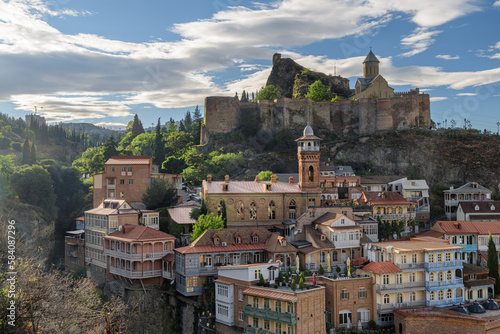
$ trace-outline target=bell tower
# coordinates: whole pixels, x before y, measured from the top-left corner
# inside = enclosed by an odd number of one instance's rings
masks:
[[[370,80],[374,78],[378,75],[379,75],[379,64],[380,62],[370,49],[369,53],[366,57],[363,63],[363,75],[365,79]]]
[[[299,186],[302,191],[320,191],[320,183],[319,179],[320,173],[320,144],[321,138],[315,136],[313,130],[310,125],[307,125],[303,132],[303,136],[297,139],[296,140],[298,147],[299,175]]]

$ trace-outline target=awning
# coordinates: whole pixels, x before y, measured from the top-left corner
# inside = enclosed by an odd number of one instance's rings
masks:
[[[175,259],[175,255],[171,253],[166,255],[160,259],[165,262],[173,262]]]

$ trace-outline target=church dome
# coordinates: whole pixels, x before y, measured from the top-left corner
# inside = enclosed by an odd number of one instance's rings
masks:
[[[305,128],[303,132],[304,137],[305,136],[310,136],[308,135],[314,136],[314,133],[312,127],[308,124]]]

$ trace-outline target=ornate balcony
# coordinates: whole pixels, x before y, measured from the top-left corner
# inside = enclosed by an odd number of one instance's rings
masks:
[[[461,260],[455,260],[451,261],[433,262],[429,262],[425,263],[425,267],[427,270],[432,269],[444,268],[457,267],[463,267],[463,261]]]
[[[399,290],[406,289],[423,288],[427,285],[425,281],[417,281],[415,282],[408,282],[392,284],[384,284],[380,285],[378,284],[376,285],[376,289],[377,293],[380,293],[385,292],[388,290]]]

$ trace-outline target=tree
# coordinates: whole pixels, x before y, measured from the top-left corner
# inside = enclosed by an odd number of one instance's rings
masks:
[[[292,280],[291,287],[292,290],[295,291],[297,287],[296,284],[295,280]]]
[[[223,223],[220,217],[217,217],[210,213],[199,216],[197,223],[195,223],[193,227],[193,231],[191,241],[192,242],[202,235],[206,230],[213,229],[223,229],[224,227]]]
[[[163,179],[159,178],[154,178],[151,185],[148,187],[142,197],[142,200],[148,210],[153,210],[158,208],[167,207],[176,204],[176,190],[172,186],[167,184]]]
[[[302,277],[300,277],[299,283],[299,287],[302,291],[304,288],[304,283],[305,285],[304,281],[304,278]]]
[[[27,138],[26,138],[23,145],[22,156],[22,164],[30,164],[31,159],[31,155],[29,142]]]
[[[158,122],[156,128],[154,140],[152,150],[152,163],[161,166],[165,159],[165,144],[163,139],[163,135],[161,131],[160,117],[159,119],[158,117]]]
[[[495,295],[499,294],[500,292],[500,279],[498,263],[498,259],[497,250],[494,242],[490,232],[489,237],[488,245],[487,262],[487,266],[489,270],[489,272],[488,276],[495,278],[496,282],[494,288],[495,292],[494,290]]]
[[[264,286],[265,285],[265,281],[264,278],[262,274],[260,274],[259,277],[259,284],[260,286]]]
[[[118,155],[117,148],[118,145],[113,135],[111,135],[108,139],[104,146],[104,150],[103,154],[105,158],[106,161],[112,157],[112,156],[116,156]]]
[[[209,213],[206,203],[202,197],[200,208],[193,208],[190,213],[190,218],[194,220],[198,220],[198,219],[201,215],[205,215]]]
[[[181,174],[182,172],[187,166],[183,157],[179,158],[172,156],[170,156],[164,161],[162,165],[162,169],[167,173],[177,174]]]
[[[11,191],[18,196],[21,201],[28,204],[42,208],[49,216],[55,214],[55,196],[53,188],[53,182],[49,173],[43,168],[40,165],[22,167],[12,174],[11,179]]]
[[[272,171],[261,171],[257,176],[259,177],[260,181],[269,181],[271,180],[271,176],[273,175]]]
[[[198,105],[197,104],[193,114],[193,122],[201,122],[203,119],[203,117],[199,109]]]
[[[186,132],[186,128],[182,120],[180,120],[179,123],[179,131],[184,132]]]
[[[257,100],[268,100],[273,101],[278,98],[280,97],[280,93],[273,85],[269,85],[261,88],[257,94],[256,99]]]
[[[137,114],[135,114],[134,118],[131,132],[132,132],[133,137],[135,137],[145,132],[141,121],[139,119]]]
[[[30,158],[30,164],[36,164],[37,160],[36,153],[35,143],[33,142],[32,142]]]
[[[134,155],[151,156],[152,154],[152,148],[154,145],[155,137],[155,133],[143,133],[134,138],[134,139],[131,143],[131,145],[132,151]]]
[[[221,215],[220,215],[224,225],[224,228],[227,228],[227,214],[226,205],[224,200],[222,200],[222,202]]]
[[[10,178],[12,174],[15,171],[14,166],[13,157],[11,156],[6,156],[0,155],[0,197],[1,199],[4,195],[8,194],[9,188]]]
[[[318,272],[319,275],[324,275],[325,271],[321,264],[320,265]]]
[[[190,111],[188,110],[186,113],[184,120],[184,125],[188,131],[191,129],[191,126],[193,122],[192,119]]]
[[[320,80],[317,80],[317,81],[310,85],[309,88],[308,93],[304,97],[309,98],[316,102],[325,101],[330,101],[332,98],[329,90],[323,84]]]

